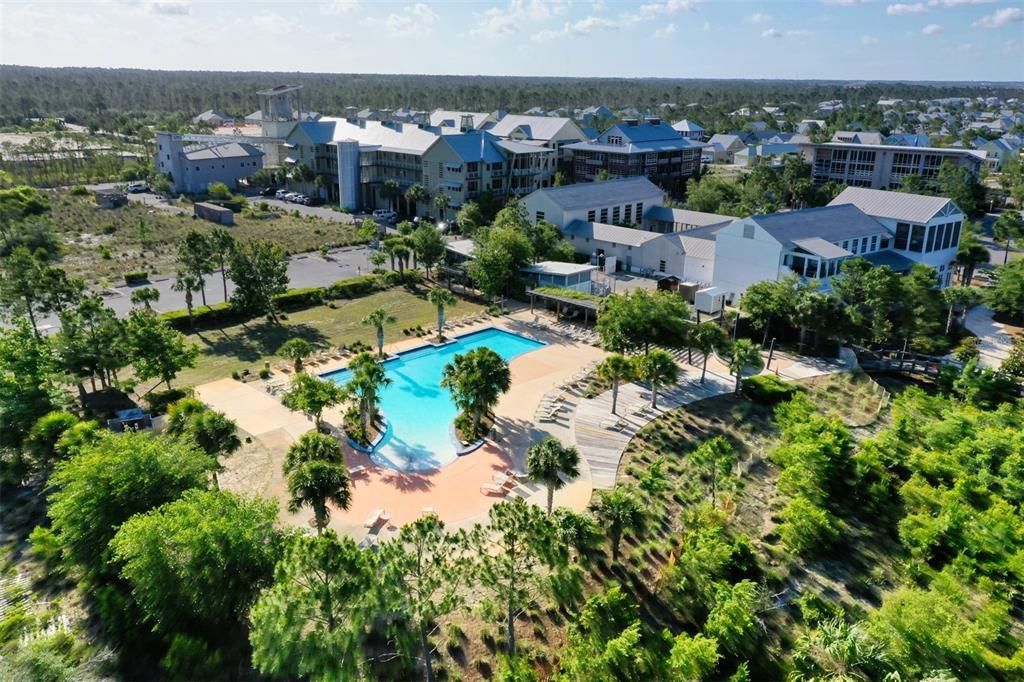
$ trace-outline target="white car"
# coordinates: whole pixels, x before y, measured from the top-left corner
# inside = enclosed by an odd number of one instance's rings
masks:
[[[148,187],[146,183],[141,182],[134,183],[128,184],[126,190],[130,193],[142,193],[147,191]]]
[[[385,209],[377,209],[372,212],[373,218],[387,222],[393,222],[398,218],[397,213],[393,211]]]
[[[275,192],[275,199],[279,200],[283,200],[289,191],[285,189],[280,189]]]

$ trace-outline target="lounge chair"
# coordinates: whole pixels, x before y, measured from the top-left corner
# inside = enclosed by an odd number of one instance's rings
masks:
[[[499,485],[492,483],[485,483],[480,486],[480,491],[485,494],[506,494],[507,492],[504,486]]]
[[[278,370],[284,373],[288,374],[293,371],[293,366],[286,362],[280,362],[278,365]]]
[[[369,515],[364,523],[364,527],[370,529],[374,528],[380,523],[389,521],[390,517],[385,513],[384,509],[376,509]]]
[[[367,467],[364,465],[357,465],[348,469],[349,476],[353,476],[365,473],[367,472]]]

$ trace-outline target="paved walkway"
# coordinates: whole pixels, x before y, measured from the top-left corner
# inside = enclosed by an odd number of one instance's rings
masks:
[[[1013,344],[1013,335],[1009,333],[1005,325],[994,320],[992,310],[980,305],[968,310],[964,320],[966,328],[975,334],[980,340],[979,349],[980,353],[979,362],[983,367],[997,369],[1009,354]]]

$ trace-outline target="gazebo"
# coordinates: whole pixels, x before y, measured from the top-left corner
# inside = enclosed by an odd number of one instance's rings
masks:
[[[560,295],[548,290],[542,291],[535,289],[526,291],[530,298],[531,312],[534,312],[535,303],[538,298],[546,304],[554,302],[558,316],[562,315],[564,310],[571,310],[577,314],[582,311],[584,319],[584,324],[588,324],[591,316],[596,320],[600,309],[599,301],[590,298],[576,297],[571,296],[572,290],[567,290],[565,295]]]

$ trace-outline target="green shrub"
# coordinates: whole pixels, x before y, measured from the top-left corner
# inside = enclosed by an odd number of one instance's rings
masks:
[[[271,371],[267,368],[263,368],[259,370],[259,378],[265,380],[269,379],[271,375]]]
[[[783,542],[790,551],[797,555],[810,558],[828,551],[839,537],[839,521],[834,515],[801,495],[792,499],[782,513],[783,522],[779,530]]]
[[[190,390],[179,388],[173,388],[162,391],[152,391],[145,397],[150,413],[154,416],[166,413],[167,409],[170,404],[190,395]]]
[[[52,572],[55,567],[59,565],[61,553],[61,546],[56,536],[50,528],[45,526],[36,526],[28,537],[33,555],[47,566],[49,572]]]
[[[754,376],[743,380],[741,387],[742,394],[754,402],[765,405],[774,405],[789,400],[796,393],[796,388],[774,375],[767,374]]]
[[[126,284],[130,286],[139,284],[148,283],[148,274],[144,271],[134,271],[132,272],[125,272],[123,276]]]
[[[76,185],[68,192],[73,196],[88,196],[90,193],[86,187],[82,185]]]
[[[240,321],[246,318],[228,303],[221,302],[207,307],[196,307],[193,311],[193,317],[196,328],[207,327],[228,322]],[[164,313],[160,315],[171,327],[179,331],[189,331],[189,322],[187,310],[178,310]]]
[[[273,298],[274,303],[282,309],[289,310],[297,310],[306,308],[321,304],[324,299],[324,289],[317,287],[309,287],[305,288],[291,289],[282,294],[275,295]]]

